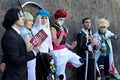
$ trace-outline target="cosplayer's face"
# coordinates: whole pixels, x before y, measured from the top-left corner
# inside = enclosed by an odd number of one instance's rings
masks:
[[[27,29],[31,29],[33,24],[33,20],[26,20],[25,26]]]
[[[65,21],[65,18],[59,18],[58,17],[57,22],[61,27],[64,23]]]
[[[100,30],[101,34],[102,33],[106,32],[107,28],[105,26],[101,26],[99,30]]]
[[[19,20],[16,21],[16,25],[20,27],[23,26],[24,26],[24,16],[21,10],[18,14],[18,16]]]
[[[84,28],[89,29],[91,28],[91,21],[92,20],[89,19],[85,20],[83,24]]]
[[[41,24],[44,25],[47,23],[48,17],[44,16],[42,16],[41,19]]]

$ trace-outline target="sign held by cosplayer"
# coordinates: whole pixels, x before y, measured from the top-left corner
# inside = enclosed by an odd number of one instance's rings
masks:
[[[37,46],[39,42],[41,44],[47,37],[48,36],[44,31],[42,28],[30,41],[30,42],[33,46]]]

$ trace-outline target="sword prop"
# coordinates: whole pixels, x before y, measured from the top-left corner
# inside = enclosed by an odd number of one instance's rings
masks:
[[[96,80],[96,63],[95,54],[94,57],[94,80]]]
[[[87,80],[87,76],[88,70],[88,51],[86,51],[86,63],[85,74],[85,80]]]

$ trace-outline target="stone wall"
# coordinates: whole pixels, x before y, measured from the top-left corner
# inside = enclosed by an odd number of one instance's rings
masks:
[[[96,25],[96,21],[100,18],[106,17],[104,18],[106,18],[110,21],[110,25],[109,29],[113,32],[118,35],[120,35],[120,27],[119,29],[120,21],[120,0],[30,0],[37,2],[41,7],[46,9],[50,11],[51,15],[55,14],[54,13],[58,8],[62,8],[66,9],[68,13],[68,17],[65,23],[65,26],[68,28],[69,32],[68,38],[68,42],[70,42],[74,40],[76,40],[76,36],[79,32],[81,27],[82,27],[81,20],[86,17],[88,17],[92,19],[92,28],[94,33],[97,28]],[[6,11],[11,7],[19,7],[18,0],[0,0],[0,40],[5,30],[3,29],[1,24]],[[112,40],[113,44],[114,55],[115,65],[116,67],[119,71],[120,73],[120,64],[119,62],[120,60],[119,55],[120,57],[119,51],[120,53],[119,45],[120,47],[120,38],[119,40],[113,41]],[[35,16],[35,11],[39,9],[37,6],[32,5],[28,5],[24,7],[25,12],[26,10],[29,11]],[[30,1],[28,0],[20,0],[21,4],[22,4],[27,1]],[[0,57],[1,55],[2,57],[2,52],[0,47]],[[0,58],[1,60],[1,57]]]

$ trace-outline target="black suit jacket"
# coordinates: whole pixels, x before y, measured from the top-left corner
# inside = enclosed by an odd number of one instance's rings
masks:
[[[78,42],[77,46],[79,51],[79,54],[77,55],[79,55],[83,58],[87,57],[86,56],[86,55],[85,51],[88,50],[88,46],[86,46],[87,41],[86,34],[82,31],[78,34],[77,38],[77,42]]]
[[[35,56],[33,52],[34,51],[27,52],[26,46],[24,41],[20,35],[12,28],[8,30],[7,30],[3,36],[1,43],[2,44],[3,56],[2,62],[5,62],[6,64],[6,72],[5,72],[6,74],[4,78],[4,80],[27,80],[27,61],[31,60],[31,59],[35,58]]]
[[[84,51],[88,50],[88,46],[86,34],[82,31],[78,34],[77,39],[78,37],[78,45],[77,43],[78,50],[77,51],[79,52],[78,56],[79,54],[82,58],[86,58],[86,52]],[[89,54],[89,58],[93,59],[91,58],[93,58],[93,54]],[[87,44],[87,45],[86,46],[86,44]]]

